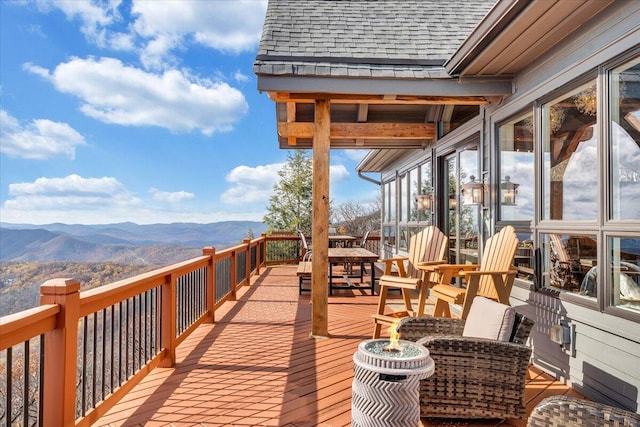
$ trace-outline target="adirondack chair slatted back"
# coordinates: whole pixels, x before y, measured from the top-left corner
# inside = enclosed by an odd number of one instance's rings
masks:
[[[509,226],[504,228],[499,232],[488,239],[485,244],[481,262],[480,271],[504,271],[509,270],[513,263],[518,244],[518,239],[513,227]],[[490,298],[497,299],[497,294],[491,276],[485,275],[480,278],[477,295],[485,296]]]
[[[421,277],[422,272],[416,267],[420,262],[441,260],[444,259],[448,238],[441,230],[434,226],[429,226],[411,237],[410,242],[407,272],[407,277],[417,278]]]

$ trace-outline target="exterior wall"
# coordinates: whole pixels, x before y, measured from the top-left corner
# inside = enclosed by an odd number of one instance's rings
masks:
[[[533,361],[539,367],[565,381],[592,399],[639,411],[640,405],[640,316],[634,315],[621,317],[609,310],[601,300],[596,304],[585,304],[569,296],[541,290],[539,284],[517,279],[512,294],[512,305],[537,321],[532,335]],[[618,1],[593,20],[516,76],[514,82],[515,94],[497,104],[489,104],[478,119],[447,135],[432,150],[433,156],[445,146],[453,145],[475,132],[482,132],[480,153],[482,172],[487,173],[492,183],[498,182],[497,161],[499,150],[496,132],[496,125],[521,111],[531,110],[536,101],[602,64],[640,44],[640,1]],[[383,182],[395,176],[396,172],[422,161],[425,156],[423,151],[412,152],[382,173]],[[487,213],[488,225],[484,231],[485,236],[493,234],[498,227],[495,189],[488,204]],[[564,326],[568,332],[568,342],[562,346],[550,340],[551,327]],[[529,226],[535,242],[539,242],[539,212]],[[640,238],[640,228],[637,222],[624,232]],[[603,251],[605,238],[600,233],[598,251]],[[540,191],[537,183],[536,205],[540,203]],[[601,194],[600,200],[606,200],[606,196]],[[602,194],[605,186],[599,185]],[[608,277],[602,274],[601,281]]]
[[[519,306],[521,311],[536,319],[536,326],[532,336],[534,364],[568,382],[574,387],[593,399],[624,407],[636,411],[640,409],[640,326],[637,321],[625,319],[578,303],[567,298],[533,290],[529,284],[518,281],[512,293],[512,305]],[[531,107],[536,100],[635,46],[640,42],[640,2],[616,2],[616,6],[609,9],[560,45],[530,66],[515,78],[516,93],[500,105],[488,107],[485,130],[486,142],[485,151],[491,153],[492,160],[497,156],[496,125],[518,111]],[[569,343],[562,345],[550,341],[550,328],[561,324],[569,329]]]

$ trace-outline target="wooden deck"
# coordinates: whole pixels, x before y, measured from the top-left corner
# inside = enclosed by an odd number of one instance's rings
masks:
[[[297,265],[266,269],[252,285],[241,290],[236,303],[227,303],[216,315],[216,323],[200,326],[178,349],[176,368],[156,368],[117,405],[93,425],[102,426],[348,426],[351,422],[351,385],[353,373],[352,357],[361,341],[372,337],[373,322],[370,316],[376,309],[377,297],[365,296],[363,291],[339,290],[329,300],[329,339],[310,339],[309,334],[311,328],[309,295],[298,296]],[[530,411],[542,398],[557,394],[577,394],[569,388],[532,366],[526,392],[527,406]],[[423,426],[526,426],[526,420],[485,420],[479,421],[422,419]]]

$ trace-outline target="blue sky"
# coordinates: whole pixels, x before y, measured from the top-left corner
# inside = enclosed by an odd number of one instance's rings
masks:
[[[278,149],[274,103],[258,92],[252,68],[262,28],[267,1],[204,1],[54,0],[20,1],[0,0],[0,222],[33,223],[103,224],[130,221],[138,223],[207,222],[262,219],[287,151]],[[367,152],[360,150],[331,151],[331,197],[334,204],[375,201],[379,187],[359,178],[354,167]]]

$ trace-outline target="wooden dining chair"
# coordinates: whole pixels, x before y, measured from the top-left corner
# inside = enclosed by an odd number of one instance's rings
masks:
[[[409,257],[400,257],[381,259],[380,261],[385,263],[385,271],[379,282],[380,287],[378,304],[376,313],[372,315],[374,322],[373,338],[378,338],[383,325],[391,326],[401,318],[411,316],[423,316],[428,288],[435,283],[433,266],[445,263],[445,253],[448,242],[448,238],[441,230],[434,226],[429,226],[410,238]],[[386,312],[387,297],[389,289],[400,289],[402,294],[404,310],[395,312]],[[414,310],[411,300],[411,292],[419,289],[419,296],[418,307]]]
[[[462,311],[461,318],[466,319],[474,297],[478,295],[509,305],[509,298],[517,270],[513,265],[515,254],[518,244],[518,239],[513,226],[507,226],[486,241],[480,264],[442,264],[434,267],[438,274],[439,283],[431,289],[430,296],[436,298],[434,317],[451,317],[449,304],[462,304]],[[452,278],[461,277],[466,283],[466,289],[451,284]]]

